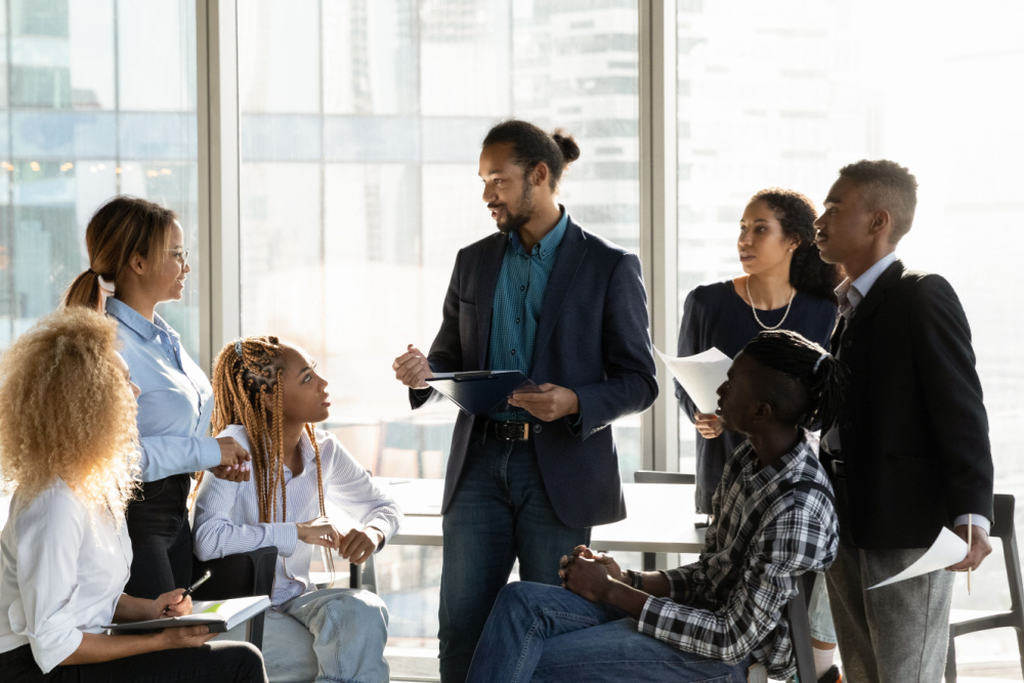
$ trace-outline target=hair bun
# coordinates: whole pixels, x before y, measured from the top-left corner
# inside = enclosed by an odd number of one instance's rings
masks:
[[[580,154],[580,149],[574,138],[570,135],[564,135],[560,128],[552,134],[552,138],[558,146],[567,164],[572,162],[579,158]]]

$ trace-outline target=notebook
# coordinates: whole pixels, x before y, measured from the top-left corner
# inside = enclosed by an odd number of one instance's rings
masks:
[[[192,615],[169,617],[133,622],[115,623],[105,627],[113,634],[137,633],[176,627],[207,625],[211,632],[217,633],[229,630],[267,609],[271,604],[268,596],[263,595],[228,599],[215,601],[194,601]]]

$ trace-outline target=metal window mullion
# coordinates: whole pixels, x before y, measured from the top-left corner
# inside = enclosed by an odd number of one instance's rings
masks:
[[[239,128],[237,9],[237,0],[196,0],[197,93],[199,198],[199,245],[203,252],[199,271],[200,301],[200,365],[209,372],[216,353],[229,340],[240,335],[240,227]]]
[[[639,4],[639,95],[640,155],[639,172],[640,194],[640,252],[648,298],[652,340],[657,348],[673,353],[676,346],[678,294],[678,247],[676,223],[677,199],[676,78],[676,0],[641,0]],[[645,466],[664,471],[678,471],[679,413],[671,379],[658,361],[658,379],[661,390],[653,407],[642,415],[643,449]]]

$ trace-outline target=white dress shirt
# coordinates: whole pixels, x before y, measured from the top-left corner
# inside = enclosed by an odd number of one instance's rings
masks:
[[[35,660],[44,674],[49,672],[79,648],[83,632],[98,633],[113,620],[114,611],[129,576],[132,551],[123,516],[95,509],[82,502],[60,478],[30,501],[16,491],[11,501],[9,518],[0,535],[0,653],[29,644]]]
[[[213,402],[213,392],[209,380],[184,349],[176,332],[156,313],[152,323],[121,300],[111,297],[106,300],[106,313],[118,321],[118,335],[123,347],[120,352],[129,367],[132,381],[140,387],[137,421],[140,436],[142,480],[146,482],[159,480],[172,475],[199,471],[219,465],[221,458],[219,445],[209,434]]]
[[[286,465],[284,474],[287,497],[287,518],[283,521],[260,523],[255,480],[236,483],[205,475],[199,487],[194,510],[194,552],[199,559],[206,560],[274,545],[279,552],[271,601],[278,606],[311,588],[309,576],[313,545],[299,542],[296,524],[317,518],[320,514],[315,454],[307,436],[303,434],[300,442],[303,464],[303,471],[296,477]],[[333,434],[317,430],[315,434],[320,451],[325,499],[340,506],[363,526],[371,525],[381,530],[389,540],[399,526],[401,515],[395,502],[378,489],[362,466],[348,453]],[[247,432],[239,425],[230,425],[217,436],[233,436],[245,449],[250,450]],[[273,519],[281,519],[281,497],[279,492]]]

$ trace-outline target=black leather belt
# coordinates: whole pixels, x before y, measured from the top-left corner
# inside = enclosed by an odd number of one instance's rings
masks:
[[[482,424],[482,428],[485,432],[487,436],[492,436],[496,438],[508,441],[516,441],[529,440],[531,436],[531,427],[529,423],[521,422],[506,422],[487,419],[478,420],[478,425]]]

